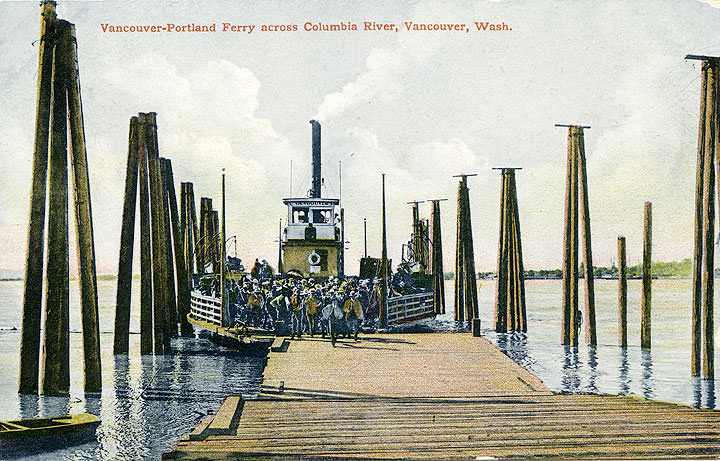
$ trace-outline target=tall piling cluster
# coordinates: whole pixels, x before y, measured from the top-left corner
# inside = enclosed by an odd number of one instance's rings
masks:
[[[193,258],[188,258],[185,236],[187,232],[181,222],[176,197],[171,160],[160,157],[158,147],[156,113],[140,113],[130,120],[128,156],[118,272],[118,285],[115,324],[114,354],[128,354],[132,268],[137,190],[139,190],[140,226],[140,252],[141,284],[140,327],[141,331],[140,348],[142,354],[164,354],[170,349],[170,338],[178,334],[178,322],[186,335],[192,331],[186,319],[190,301],[189,268]],[[184,201],[183,212],[189,206]]]
[[[584,128],[590,128],[576,125],[555,125],[568,128],[567,167],[565,209],[563,273],[563,307],[561,344],[577,346],[581,315],[579,310],[578,269],[579,254],[578,247],[579,230],[578,219],[581,218],[584,262],[585,296],[585,313],[584,318],[586,343],[592,346],[597,346],[594,297],[594,280],[592,256],[590,221],[586,164],[584,145]]]
[[[520,228],[515,175],[515,168],[502,168],[502,176],[499,243],[497,273],[497,281],[495,309],[495,328],[496,332],[515,331],[527,331],[524,274]]]
[[[714,240],[715,200],[715,166],[716,156],[720,147],[720,117],[718,109],[718,97],[720,77],[719,66],[720,58],[703,56],[686,56],[690,59],[698,59],[702,61],[701,105],[697,157],[695,233],[695,241],[693,273],[691,375],[698,375],[702,372],[703,377],[710,378],[714,377]]]
[[[70,384],[69,357],[69,261],[68,144],[73,183],[82,318],[85,392],[99,392],[101,388],[100,352],[95,254],[88,170],[74,24],[57,19],[54,0],[41,3],[41,38],[39,42],[39,56],[35,137],[24,295],[20,359],[19,392],[25,394],[37,394],[41,377],[40,392],[47,395],[68,393]],[[42,362],[40,358],[40,333],[43,285],[46,205],[48,210],[48,231],[46,277],[47,281]]]
[[[444,276],[442,249],[441,229],[440,206],[439,202],[446,199],[436,199],[430,200],[432,207],[429,228],[429,232],[431,240],[431,249],[429,257],[429,264],[433,278],[434,307],[436,315],[445,314],[445,304]]]
[[[470,210],[469,191],[466,177],[474,175],[458,175],[460,178],[458,188],[457,217],[457,234],[455,276],[455,321],[470,321],[478,317],[478,298],[473,245]]]

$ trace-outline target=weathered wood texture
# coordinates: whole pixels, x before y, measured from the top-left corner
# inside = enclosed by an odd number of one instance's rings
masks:
[[[36,119],[34,139],[33,169],[28,230],[28,239],[25,268],[25,280],[23,300],[23,310],[19,370],[19,392],[25,394],[37,394],[39,385],[40,341],[40,332],[42,309],[43,279],[44,237],[49,140],[52,82],[52,65],[54,49],[54,28],[56,20],[55,2],[46,2],[42,4],[37,79]]]
[[[55,395],[69,392],[69,379],[66,384],[61,382],[69,367],[69,356],[64,356],[64,343],[68,336],[68,331],[63,331],[65,314],[69,311],[69,255],[68,224],[68,179],[67,122],[66,77],[67,69],[62,55],[65,51],[65,47],[57,45],[55,49],[53,64],[53,80],[49,169],[47,265],[47,282],[42,360],[41,381],[42,394]],[[61,42],[67,39],[67,23],[60,21],[56,26]]]
[[[495,330],[499,332],[512,331],[527,331],[526,321],[524,275],[516,184],[514,169],[506,168],[502,170],[501,202],[498,262],[495,311]]]
[[[141,283],[140,312],[140,325],[141,335],[140,344],[141,354],[152,354],[154,341],[153,334],[153,278],[151,216],[150,206],[148,150],[145,140],[145,121],[144,117],[139,117],[138,129],[139,137],[138,143],[139,155],[139,168],[140,248],[141,255],[140,259]]]
[[[626,238],[623,236],[618,236],[618,316],[619,330],[618,337],[619,345],[623,347],[627,347],[627,278],[626,255]]]
[[[138,117],[132,117],[130,121],[124,202],[122,220],[119,256],[114,339],[113,354],[127,354],[129,347],[129,333],[131,306],[132,267],[134,244],[135,215],[138,181],[138,166],[139,162],[138,141]]]
[[[652,206],[651,202],[645,202],[644,209],[644,229],[643,252],[642,281],[641,312],[641,348],[646,349],[651,348],[651,266],[652,234]]]
[[[432,211],[430,223],[430,233],[432,237],[430,263],[433,276],[434,302],[435,313],[438,315],[444,314],[446,310],[445,305],[444,276],[441,231],[440,200],[432,200]]]
[[[539,380],[520,367],[483,338],[457,333],[420,335],[375,335],[357,343],[340,341],[336,349],[322,339],[294,341],[286,352],[269,355],[261,398],[245,402],[238,425],[197,441],[181,440],[163,459],[275,459],[332,457],[339,458],[412,458],[523,457],[598,458],[699,457],[720,455],[720,412],[623,396],[593,395],[553,395]]]
[[[467,183],[467,175],[461,175],[458,187],[457,228],[456,252],[455,287],[455,321],[470,321],[478,316],[478,306],[477,287],[474,256],[469,194]]]

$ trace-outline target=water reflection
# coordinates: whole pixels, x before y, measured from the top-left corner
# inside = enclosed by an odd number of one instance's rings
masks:
[[[715,384],[713,379],[702,379],[702,385],[703,391],[705,398],[703,403],[705,408],[715,408],[715,388],[714,384]]]
[[[642,370],[642,380],[641,378],[642,395],[646,398],[651,399],[654,395],[653,383],[654,384],[652,377],[653,375],[653,367],[651,350],[645,348],[642,352],[642,358],[641,362]]]
[[[564,352],[564,360],[561,375],[561,391],[565,392],[574,393],[579,391],[581,383],[580,371],[579,369],[582,364],[579,359],[578,354],[578,347],[567,346],[563,346]]]
[[[620,394],[630,394],[630,385],[632,381],[629,377],[629,368],[627,351],[627,347],[620,347],[620,356],[618,372],[619,390]]]
[[[19,402],[20,418],[25,419],[35,417],[39,414],[39,396],[35,394],[19,394]]]
[[[597,381],[598,377],[598,372],[597,368],[598,364],[597,357],[597,349],[594,347],[588,347],[588,364],[589,368],[588,380],[588,384],[586,388],[587,392],[592,393],[598,393]]]

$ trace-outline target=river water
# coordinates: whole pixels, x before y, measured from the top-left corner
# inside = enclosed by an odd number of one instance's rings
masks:
[[[68,397],[18,396],[17,385],[23,281],[0,281],[0,420],[85,412],[96,414],[102,419],[95,441],[74,447],[42,454],[41,459],[156,459],[179,438],[188,433],[208,410],[216,411],[227,394],[242,394],[246,399],[256,396],[259,390],[265,358],[244,356],[203,339],[173,339],[173,353],[165,356],[140,356],[138,315],[134,310],[131,325],[131,354],[113,358],[112,349],[116,281],[98,280],[103,377],[103,393],[96,396],[85,396],[82,390],[82,342],[77,282],[71,280],[71,389]],[[713,381],[692,378],[689,373],[691,280],[654,280],[652,298],[652,351],[640,351],[639,342],[641,281],[631,280],[628,285],[628,348],[617,347],[617,281],[596,280],[596,298],[598,347],[593,349],[583,345],[573,348],[560,346],[560,323],[562,280],[531,280],[526,282],[528,334],[495,334],[492,329],[495,289],[495,281],[479,281],[479,305],[484,334],[511,358],[538,376],[552,389],[559,392],[622,393],[714,409],[718,389]],[[444,330],[459,328],[452,320],[453,281],[446,281],[447,314],[425,323],[425,329]],[[139,281],[133,281],[133,309],[138,306]],[[38,459],[37,454],[28,454],[17,459]]]

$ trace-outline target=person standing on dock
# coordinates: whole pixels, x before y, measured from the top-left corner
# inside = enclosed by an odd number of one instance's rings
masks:
[[[257,258],[256,258],[253,266],[251,269],[250,274],[252,278],[257,279],[258,279],[260,272],[260,264]]]
[[[296,334],[299,339],[302,337],[304,309],[303,306],[299,291],[299,287],[296,286],[293,290],[293,292],[289,300],[291,319],[291,339],[295,339]]]

